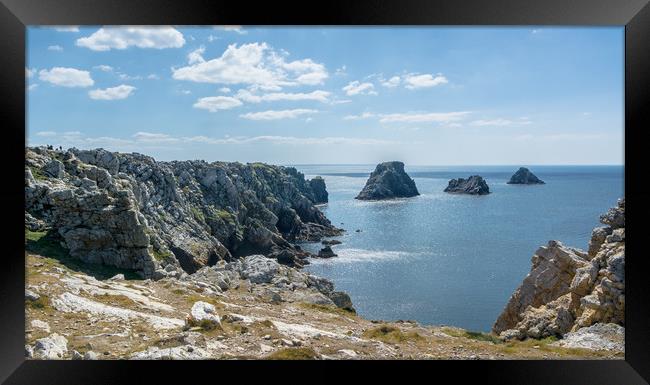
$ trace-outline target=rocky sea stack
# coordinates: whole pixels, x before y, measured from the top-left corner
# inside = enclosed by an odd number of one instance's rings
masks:
[[[454,179],[450,180],[447,187],[446,187],[443,192],[454,193],[476,195],[485,195],[490,193],[489,187],[485,181],[482,177],[477,175],[473,175],[466,179],[462,178]]]
[[[545,184],[545,182],[541,180],[536,176],[528,169],[524,167],[520,167],[518,171],[513,174],[509,181],[506,183],[511,184]]]
[[[413,180],[408,175],[404,170],[404,163],[397,161],[379,163],[367,181],[365,186],[355,199],[364,200],[380,200],[396,198],[412,197],[420,195]]]
[[[308,181],[294,168],[254,163],[250,164],[196,161],[157,162],[151,157],[135,153],[130,154],[110,152],[102,149],[57,151],[50,147],[26,148],[25,169],[25,220],[26,230],[45,234],[55,242],[63,245],[71,255],[85,262],[138,270],[144,277],[161,279],[177,267],[189,273],[222,260],[229,261],[236,257],[261,253],[288,265],[303,265],[308,254],[290,243],[298,241],[319,241],[322,237],[339,235],[342,231],[335,227],[315,205],[327,200],[324,181]]]
[[[317,204],[328,203],[328,193],[326,189],[326,185],[324,180],[321,176],[317,176],[308,181],[313,193],[314,203]]]
[[[550,241],[547,245],[538,249],[532,259],[531,271],[511,297],[504,310],[493,326],[493,331],[506,339],[544,338],[552,336],[563,339],[557,342],[559,346],[592,348],[583,344],[610,345],[615,349],[623,350],[623,337],[625,298],[625,200],[621,198],[616,206],[600,217],[600,221],[607,226],[594,228],[587,252],[566,246],[557,241]]]

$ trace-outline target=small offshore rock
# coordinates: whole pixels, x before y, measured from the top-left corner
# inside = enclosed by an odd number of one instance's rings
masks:
[[[468,179],[460,178],[456,179],[452,179],[448,182],[448,186],[444,190],[444,192],[461,194],[478,195],[486,195],[490,193],[489,187],[486,182],[481,176],[477,175],[472,175]]]
[[[321,258],[330,258],[335,257],[338,255],[333,252],[332,248],[328,245],[320,250],[318,253],[318,257]]]
[[[379,163],[371,174],[364,187],[355,199],[364,200],[379,200],[412,197],[420,195],[417,189],[414,180],[404,171],[404,162],[395,161]]]
[[[545,184],[545,182],[540,179],[536,176],[528,169],[524,167],[520,167],[518,171],[515,172],[507,183],[510,184]]]

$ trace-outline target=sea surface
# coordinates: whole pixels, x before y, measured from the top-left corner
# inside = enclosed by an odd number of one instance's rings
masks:
[[[347,231],[338,238],[344,243],[332,247],[338,257],[328,259],[312,259],[306,271],[331,279],[337,288],[350,294],[356,310],[365,318],[379,320],[414,320],[426,325],[451,325],[478,331],[489,331],[511,295],[530,270],[532,256],[537,248],[552,240],[558,240],[566,245],[586,249],[592,229],[599,225],[598,217],[624,195],[624,166],[545,166],[529,167],[538,177],[545,181],[545,185],[511,185],[505,184],[518,167],[510,166],[460,166],[456,167],[406,166],[406,171],[414,180],[421,195],[413,198],[376,202],[360,201],[353,199],[362,189],[374,165],[294,165],[309,178],[319,175],[325,179],[330,202],[320,207],[333,224]],[[449,179],[474,175],[482,175],[489,185],[491,194],[484,196],[455,195],[442,192]],[[316,253],[322,245],[313,243],[301,246]]]

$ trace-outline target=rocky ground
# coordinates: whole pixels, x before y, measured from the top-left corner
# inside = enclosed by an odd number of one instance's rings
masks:
[[[494,336],[450,327],[425,327],[413,322],[384,322],[367,320],[355,314],[346,295],[334,291],[331,283],[259,256],[248,257],[238,262],[206,267],[193,274],[159,280],[127,279],[119,275],[107,279],[104,271],[81,272],[72,269],[59,259],[28,253],[26,257],[27,269],[26,316],[26,356],[36,359],[524,359],[622,358],[622,354],[601,347],[597,350],[567,348],[553,345],[554,339],[515,341],[502,341]]]

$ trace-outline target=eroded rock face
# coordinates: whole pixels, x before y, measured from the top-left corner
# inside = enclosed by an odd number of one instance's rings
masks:
[[[463,178],[453,179],[449,181],[448,186],[444,190],[444,192],[453,193],[463,194],[478,195],[485,195],[490,193],[489,187],[485,181],[482,177],[477,175],[473,175],[466,179]]]
[[[524,167],[520,167],[518,171],[515,172],[507,183],[510,184],[545,184],[545,182],[540,179],[536,176],[528,169]]]
[[[594,228],[588,253],[572,248],[567,247],[556,241],[550,241],[547,246],[539,248],[532,259],[531,271],[511,297],[504,310],[493,326],[493,331],[505,338],[542,338],[550,336],[560,337],[592,325],[604,323],[611,323],[624,326],[625,288],[625,230],[623,226],[612,230],[611,224],[624,226],[624,215],[625,201],[620,199],[617,206],[601,217],[601,222],[609,226]]]
[[[326,193],[324,183],[308,181],[295,168],[256,164],[192,161],[156,162],[153,158],[139,154],[114,153],[101,149],[59,151],[40,147],[26,149],[25,178],[25,210],[26,226],[32,231],[47,231],[62,242],[72,255],[90,263],[97,263],[138,270],[146,277],[163,278],[170,273],[163,268],[171,264],[190,273],[219,260],[230,260],[235,257],[261,253],[291,265],[301,266],[307,255],[289,242],[311,240],[341,234],[314,204],[320,203]]]
[[[395,161],[378,164],[367,181],[365,186],[355,199],[364,200],[379,200],[406,197],[411,197],[420,195],[413,180],[408,175],[404,170],[404,163]]]

